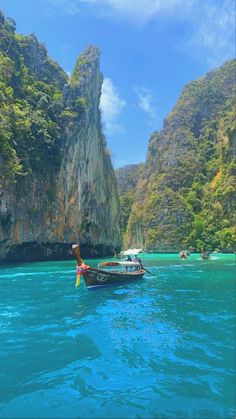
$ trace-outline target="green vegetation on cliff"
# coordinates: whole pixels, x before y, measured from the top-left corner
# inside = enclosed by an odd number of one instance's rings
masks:
[[[126,240],[126,232],[130,214],[131,210],[135,197],[135,192],[138,179],[141,175],[143,167],[143,164],[135,164],[131,165],[116,169],[116,174],[118,190],[120,198],[120,219],[121,231],[123,242],[127,241]]]
[[[0,134],[0,150],[1,176],[3,180],[8,182],[31,173],[41,173],[45,171],[55,172],[59,167],[61,159],[61,146],[67,131],[72,130],[74,125],[82,115],[87,105],[87,99],[74,94],[75,98],[68,103],[64,93],[65,86],[70,82],[65,72],[47,54],[46,48],[38,42],[34,35],[23,36],[15,32],[15,23],[12,19],[6,18],[0,11],[0,113],[1,117]]]
[[[0,17],[0,111],[1,115],[0,138],[0,155],[2,170],[2,178],[9,181],[14,180],[17,175],[25,175],[33,171],[43,171],[46,167],[56,168],[60,159],[60,145],[63,135],[60,115],[63,108],[62,88],[67,80],[67,76],[59,66],[47,56],[46,48],[39,43],[34,35],[24,36],[15,33],[15,24],[13,20],[4,17],[1,12]]]
[[[143,174],[137,185],[136,196],[129,219],[127,231],[127,240],[129,245],[140,245],[149,250],[164,251],[176,251],[184,247],[193,246],[199,251],[203,246],[212,249],[218,248],[231,251],[235,248],[235,182],[236,178],[235,145],[235,77],[236,65],[235,61],[229,61],[220,68],[209,73],[205,77],[191,83],[185,87],[175,107],[164,123],[164,129],[159,133],[154,133],[150,139],[148,155]]]

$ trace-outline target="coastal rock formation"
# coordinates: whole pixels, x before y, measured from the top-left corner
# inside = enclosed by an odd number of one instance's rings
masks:
[[[154,132],[150,138],[147,158],[143,172],[138,182],[132,210],[129,219],[126,236],[128,246],[145,247],[146,250],[164,252],[171,251],[177,251],[186,246],[192,246],[199,250],[204,247],[211,249],[219,248],[225,251],[233,251],[235,244],[234,226],[235,222],[235,177],[236,173],[235,152],[235,60],[226,63],[218,69],[210,72],[204,77],[188,84],[184,89],[176,105],[164,122],[164,128],[160,133]]]
[[[106,255],[120,249],[119,212],[119,200],[116,181],[105,139],[101,128],[99,107],[102,82],[102,77],[99,67],[99,50],[92,46],[87,48],[77,61],[74,71],[70,78],[55,62],[48,57],[45,47],[39,43],[34,35],[24,36],[16,34],[14,22],[1,14],[0,25],[0,101],[1,123],[0,132],[1,140],[0,153],[1,173],[0,196],[0,261],[60,259],[71,257],[71,243],[80,242],[83,256]]]

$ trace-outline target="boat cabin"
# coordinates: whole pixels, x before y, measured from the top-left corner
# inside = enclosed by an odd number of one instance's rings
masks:
[[[136,271],[141,270],[141,267],[139,263],[130,261],[110,261],[106,262],[101,262],[98,264],[98,268],[101,269],[101,268],[104,269],[104,268],[108,270],[112,269],[112,271],[122,272],[129,271]]]

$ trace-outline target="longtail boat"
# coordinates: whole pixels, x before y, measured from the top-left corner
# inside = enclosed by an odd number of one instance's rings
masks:
[[[200,259],[210,259],[210,255],[207,253],[201,253],[200,257],[202,258]]]
[[[207,251],[203,248],[202,247],[202,252],[200,256],[202,259],[210,259],[210,256],[208,251]]]
[[[101,287],[108,286],[121,285],[133,281],[137,280],[142,279],[146,271],[140,264],[136,262],[124,261],[111,261],[103,262],[99,263],[98,268],[91,267],[83,262],[80,253],[80,247],[77,243],[72,246],[72,252],[75,257],[77,261],[77,273],[76,286],[80,285],[80,279],[81,275],[83,276],[85,283],[88,288]]]

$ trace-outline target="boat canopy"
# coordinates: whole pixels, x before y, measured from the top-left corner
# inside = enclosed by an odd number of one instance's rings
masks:
[[[102,267],[115,266],[121,266],[134,267],[139,265],[139,263],[130,261],[119,261],[121,262],[117,261],[117,262],[112,261],[108,261],[106,262],[102,262],[98,264],[98,267]]]
[[[125,251],[121,251],[119,255],[123,256],[134,255],[138,255],[139,253],[143,253],[143,250],[141,249],[135,249],[131,248],[133,249],[129,249]]]

